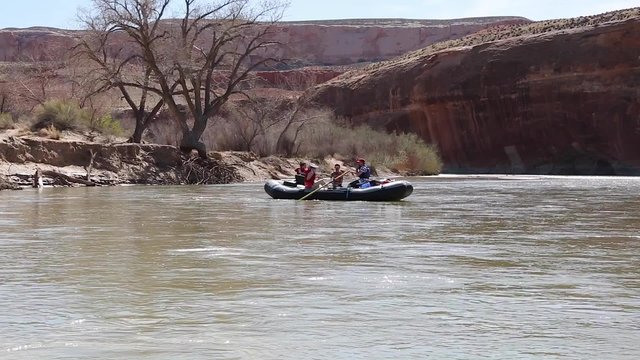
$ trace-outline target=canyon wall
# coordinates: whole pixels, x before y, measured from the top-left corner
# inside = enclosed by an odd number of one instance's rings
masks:
[[[286,60],[290,65],[296,67],[321,65],[325,66],[348,65],[355,63],[377,61],[390,58],[443,40],[456,39],[492,26],[530,22],[526,19],[518,17],[486,17],[451,20],[416,20],[394,19],[316,21],[298,22],[284,22],[276,24],[269,39],[277,43],[265,56]],[[47,28],[16,29],[9,28],[0,30],[0,60],[5,62],[50,60],[63,59],[75,43],[74,37],[82,35],[82,31],[76,31]]]
[[[636,10],[635,17],[622,21],[613,21],[592,26],[513,37],[509,39],[436,51],[421,51],[387,62],[344,74],[322,85],[307,95],[313,100],[334,108],[337,114],[351,119],[355,123],[366,123],[391,130],[415,132],[427,141],[438,145],[445,164],[445,172],[499,172],[553,174],[640,174],[640,11]]]
[[[294,71],[263,71],[256,74],[268,86],[298,90],[308,83],[327,82],[305,95],[312,100],[334,109],[337,114],[351,119],[355,123],[366,123],[393,131],[410,131],[439,146],[447,172],[502,172],[556,174],[640,174],[640,12],[637,8],[624,12],[624,19],[615,14],[576,26],[530,34],[517,29],[509,38],[469,44],[460,39],[470,33],[486,33],[503,25],[530,23],[524,18],[489,18],[434,21],[426,20],[347,20],[280,23],[272,39],[280,44],[268,55],[290,60],[282,69],[309,66],[302,75]],[[53,60],[64,58],[79,32],[44,28],[0,30],[0,62]],[[443,47],[424,47],[451,38],[461,42]],[[392,59],[340,74],[358,63],[370,63],[386,59]],[[422,49],[397,57],[393,57],[416,49]]]
[[[489,17],[451,20],[414,20],[396,19],[346,20],[297,22],[286,22],[278,25],[272,39],[281,45],[274,47],[274,53],[270,55],[280,59],[287,59],[298,65],[319,65],[332,66],[384,60],[442,41],[461,38],[489,27],[510,24],[529,23],[527,19],[515,17]]]
[[[4,29],[0,30],[0,61],[7,62],[26,61],[24,62],[59,60],[64,59],[71,49],[75,44],[73,36],[76,32],[62,30],[49,28],[30,28],[28,29]]]

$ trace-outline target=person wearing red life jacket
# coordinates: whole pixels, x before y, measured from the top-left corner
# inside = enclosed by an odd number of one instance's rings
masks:
[[[305,178],[305,174],[307,167],[305,162],[302,161],[298,164],[300,165],[299,167],[295,169],[296,174],[295,175],[296,184],[299,185],[304,185]]]
[[[305,170],[305,178],[304,183],[305,189],[312,189],[314,185],[316,177],[317,165],[313,163],[310,163],[308,167]]]

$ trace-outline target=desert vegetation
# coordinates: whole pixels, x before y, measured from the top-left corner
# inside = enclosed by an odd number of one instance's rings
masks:
[[[301,100],[299,91],[272,94],[268,89],[265,93],[256,89],[246,91],[246,96],[237,96],[227,103],[215,117],[211,119],[201,138],[207,149],[217,151],[248,151],[261,156],[279,155],[320,159],[329,156],[350,163],[356,156],[364,156],[374,165],[410,174],[436,174],[440,172],[441,164],[435,148],[426,144],[412,134],[391,134],[365,127],[352,127],[345,121],[335,118],[331,109],[318,108]],[[41,104],[34,102],[13,102],[14,96],[8,95],[5,99],[4,112],[0,113],[0,130],[20,128],[46,138],[55,139],[64,138],[66,132],[85,133],[89,139],[100,138],[109,141],[126,141],[135,130],[137,119],[115,88],[80,102],[83,97],[60,96],[58,92],[45,88],[45,93],[53,97]],[[169,112],[164,107],[155,113],[139,138],[145,142],[180,146],[181,134]],[[135,98],[142,93],[133,91],[131,97]],[[307,84],[309,80],[303,78],[302,83]],[[301,85],[287,84],[293,88]],[[70,88],[72,84],[66,84],[64,88]]]
[[[178,2],[169,0],[93,0],[93,8],[82,17],[89,30],[88,36],[82,38],[78,47],[80,55],[84,56],[96,66],[97,79],[106,88],[118,88],[126,99],[130,98],[127,89],[132,88],[142,91],[141,100],[137,106],[142,110],[148,92],[154,94],[159,98],[154,110],[164,105],[178,124],[182,134],[180,147],[186,151],[197,150],[201,157],[206,158],[206,146],[200,140],[211,118],[215,117],[232,95],[243,93],[245,83],[252,71],[276,60],[266,57],[254,57],[271,44],[267,37],[282,14],[284,4],[277,1],[265,1],[255,4],[246,0],[227,0],[208,5],[196,0],[183,0],[182,17],[178,19],[169,18],[170,6]],[[141,67],[139,72],[125,71],[132,67]],[[133,108],[133,101],[128,101]]]
[[[11,114],[2,112],[0,114],[0,130],[5,130],[14,128],[15,124],[15,123]]]
[[[317,74],[289,74],[280,80],[282,90],[268,89],[256,71],[278,67],[282,59],[266,58],[263,50],[272,45],[268,37],[272,25],[278,21],[286,4],[282,1],[223,0],[213,7],[197,0],[92,0],[92,6],[80,14],[85,27],[62,59],[24,57],[20,62],[0,65],[0,130],[20,128],[46,138],[61,139],[68,131],[84,133],[90,141],[98,137],[110,141],[149,142],[178,146],[186,152],[196,150],[201,158],[206,158],[208,150],[235,150],[252,152],[261,156],[277,155],[307,157],[333,156],[348,161],[357,156],[364,156],[382,166],[411,173],[429,174],[438,173],[441,165],[436,150],[411,135],[386,133],[368,128],[354,128],[334,118],[331,109],[320,108],[302,98],[304,91],[321,81]],[[182,17],[169,19],[169,7],[179,5]]]
[[[306,127],[302,133],[298,151],[312,158],[322,158],[328,156],[343,160],[348,161],[350,154],[366,154],[367,161],[375,166],[384,167],[393,171],[413,175],[432,175],[440,173],[442,165],[436,146],[427,144],[415,134],[409,133],[388,133],[376,130],[366,125],[352,127],[346,122],[326,119],[322,119]]]
[[[298,108],[298,103],[292,99],[255,99],[228,103],[223,110],[220,117],[213,119],[211,129],[204,132],[202,140],[209,149],[220,151],[248,151],[262,157],[277,155],[321,159],[329,157],[349,163],[353,163],[356,157],[366,157],[371,164],[401,173],[416,175],[431,175],[440,173],[442,164],[437,148],[426,143],[414,134],[398,133],[389,133],[366,126],[353,126],[343,119],[337,119],[331,109],[312,107]],[[171,123],[163,118],[151,125],[145,135],[150,141],[177,145],[180,140]]]
[[[119,123],[109,115],[94,116],[86,109],[82,109],[79,105],[72,101],[49,100],[37,108],[35,114],[35,118],[31,128],[36,131],[47,128],[53,128],[60,130],[93,131],[101,134],[115,137],[122,135],[123,130]]]
[[[640,16],[640,7],[594,15],[563,19],[555,19],[536,22],[522,25],[500,26],[492,27],[461,39],[449,41],[434,45],[433,50],[439,50],[453,47],[468,46],[473,46],[478,44],[506,39],[520,36],[533,35],[562,31],[568,31],[574,29],[586,27],[593,27],[610,22],[621,21],[634,17]]]

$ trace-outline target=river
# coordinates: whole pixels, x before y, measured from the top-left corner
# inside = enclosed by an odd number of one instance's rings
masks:
[[[390,203],[297,201],[269,199],[259,183],[212,186],[142,186],[87,188],[61,188],[0,192],[0,359],[516,359],[639,359],[640,351],[640,178],[507,176],[444,176],[411,179],[415,193],[403,201]]]

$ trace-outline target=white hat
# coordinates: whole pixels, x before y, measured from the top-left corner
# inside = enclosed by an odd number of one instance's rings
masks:
[[[308,165],[312,168],[318,168],[318,167],[315,163],[311,163]]]

